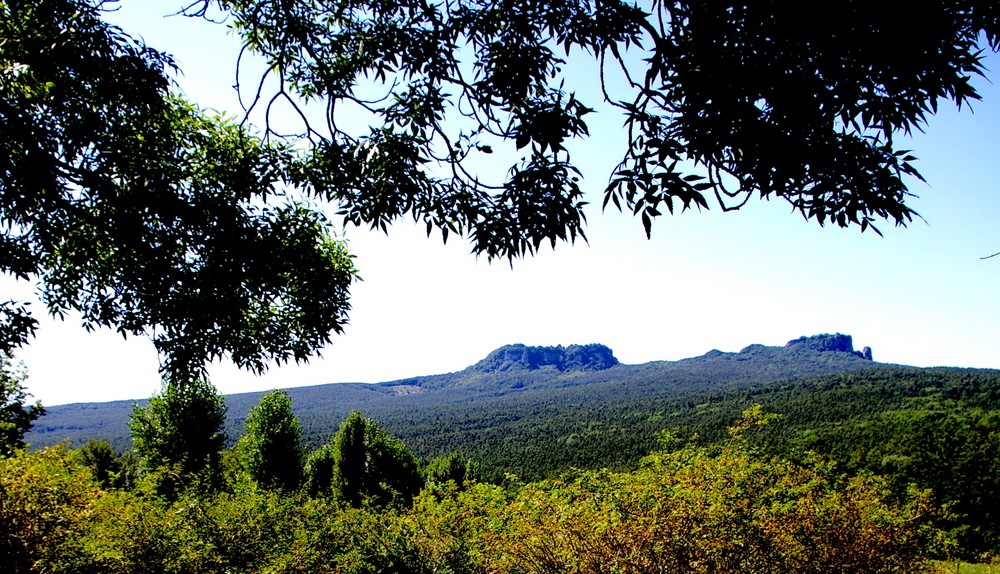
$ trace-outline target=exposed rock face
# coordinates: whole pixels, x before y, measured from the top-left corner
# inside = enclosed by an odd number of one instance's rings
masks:
[[[853,345],[852,336],[837,333],[835,334],[822,334],[809,337],[804,336],[790,341],[786,344],[786,348],[803,348],[821,352],[828,352],[828,351],[849,353],[868,360],[872,360],[872,353],[870,347],[864,347],[862,351],[855,351]]]
[[[533,370],[548,366],[554,367],[561,371],[584,370],[603,370],[618,364],[618,361],[608,347],[598,344],[545,347],[532,347],[521,344],[503,346],[491,352],[488,356],[471,367],[471,370],[488,373],[506,371],[518,369]]]

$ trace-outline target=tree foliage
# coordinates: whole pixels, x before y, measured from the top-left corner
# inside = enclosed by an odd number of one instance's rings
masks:
[[[980,35],[997,49],[1000,12],[992,2],[956,1],[908,6],[903,19],[898,6],[842,1],[824,5],[821,15],[795,1],[723,3],[700,1],[626,3],[621,1],[487,2],[472,0],[427,5],[410,1],[270,3],[253,0],[199,1],[191,13],[206,14],[214,4],[224,11],[250,51],[264,56],[286,94],[323,102],[329,109],[326,135],[304,126],[314,144],[304,175],[316,191],[341,202],[348,221],[382,227],[405,213],[434,227],[469,235],[476,252],[510,257],[534,251],[541,242],[578,237],[583,232],[583,198],[568,142],[589,135],[585,118],[598,104],[620,109],[625,121],[625,153],[605,192],[605,202],[638,214],[649,234],[652,220],[666,211],[706,206],[713,195],[724,209],[737,208],[752,196],[783,198],[808,219],[865,229],[879,219],[905,224],[911,217],[904,176],[918,176],[910,153],[897,147],[895,136],[919,128],[944,97],[960,106],[978,97],[968,78],[982,73]],[[585,103],[564,87],[574,79],[564,70],[570,58],[591,58],[598,63],[603,100]],[[491,182],[467,166],[495,150],[501,161],[515,157],[506,175]],[[373,128],[357,135],[339,126],[339,108],[369,111]],[[383,98],[364,98],[381,90]]]
[[[307,484],[310,491],[316,494],[332,493],[350,505],[359,506],[366,502],[379,506],[387,506],[396,503],[406,507],[423,485],[418,463],[411,451],[398,439],[387,433],[377,422],[366,418],[357,412],[352,412],[342,424],[331,440],[309,456],[306,466]]]
[[[292,155],[287,146],[267,144],[226,118],[204,112],[171,92],[172,60],[101,20],[104,3],[87,0],[11,0],[0,5],[0,239],[0,271],[40,284],[42,299],[52,314],[81,313],[86,328],[111,327],[123,334],[149,335],[162,355],[166,378],[187,379],[202,375],[206,362],[226,354],[239,365],[259,372],[269,361],[304,360],[343,327],[348,309],[348,288],[356,274],[344,244],[332,238],[326,218],[317,210],[281,191]],[[10,301],[2,307],[4,345],[22,344],[36,326],[25,306]]]
[[[46,412],[39,401],[30,405],[26,403],[28,395],[24,388],[23,383],[26,377],[23,368],[18,368],[8,354],[0,349],[0,458],[10,456],[15,450],[24,448],[24,435],[31,427],[31,423]]]
[[[256,406],[248,414],[245,425],[245,434],[240,438],[237,449],[250,475],[257,483],[266,488],[291,491],[298,487],[302,479],[304,456],[301,443],[301,431],[299,422],[292,411],[291,400],[285,391],[273,391],[264,395]]]
[[[81,465],[90,469],[94,479],[101,488],[128,488],[135,485],[139,473],[139,462],[132,451],[127,451],[120,455],[116,453],[112,445],[104,439],[91,439],[78,449],[72,452],[72,458]]]
[[[583,470],[560,480],[500,486],[471,482],[462,490],[450,482],[430,486],[408,506],[350,506],[335,498],[261,489],[242,481],[216,493],[189,489],[173,500],[157,496],[146,481],[133,490],[101,490],[86,467],[62,446],[0,459],[0,544],[5,572],[97,572],[119,574],[139,572],[407,573],[428,572],[519,574],[558,572],[703,573],[716,572],[931,572],[927,554],[939,549],[940,533],[926,522],[934,513],[925,493],[913,492],[901,502],[893,502],[885,481],[869,476],[841,477],[826,463],[795,464],[781,458],[759,455],[738,433],[715,453],[691,446],[653,453],[634,471]],[[749,412],[740,429],[755,428],[762,419],[759,410]]]
[[[548,481],[521,488],[503,516],[509,521],[486,533],[485,552],[488,571],[544,573],[610,571],[647,572],[892,572],[928,570],[925,555],[943,541],[928,523],[935,513],[927,493],[912,492],[903,504],[894,502],[885,481],[869,476],[839,477],[824,464],[798,465],[752,452],[742,433],[766,421],[757,410],[748,410],[721,451],[713,455],[707,450],[690,446],[678,450],[653,452],[634,472],[587,471],[567,481]]]
[[[898,136],[920,128],[942,99],[962,106],[979,97],[968,80],[983,73],[981,48],[998,48],[1000,11],[994,2],[959,0],[905,6],[842,0],[824,5],[820,13],[791,0],[745,2],[580,0],[502,3],[468,0],[427,4],[410,0],[271,2],[256,0],[196,0],[184,12],[228,25],[241,37],[246,52],[266,60],[266,73],[247,95],[248,118],[263,117],[258,128],[220,118],[177,96],[171,88],[172,59],[100,20],[104,3],[96,0],[9,0],[0,8],[0,271],[39,283],[45,305],[56,315],[79,311],[86,325],[151,336],[162,355],[166,378],[198,377],[207,361],[227,354],[239,365],[259,372],[271,361],[305,360],[344,327],[355,270],[344,244],[331,238],[328,221],[310,201],[331,200],[347,222],[384,229],[403,216],[469,239],[475,253],[511,258],[534,252],[542,243],[583,238],[585,199],[570,142],[587,138],[590,113],[620,113],[625,125],[622,156],[604,191],[604,204],[633,212],[650,234],[654,219],[667,212],[715,203],[732,210],[754,197],[785,199],[807,219],[865,229],[882,220],[904,225],[915,215],[907,203],[907,177],[918,177],[913,156],[900,146]],[[6,344],[24,344],[36,325],[23,303],[12,301],[0,305],[0,332]],[[577,96],[569,69],[573,59],[589,60],[599,73],[600,96]],[[301,131],[290,135],[269,121],[279,103],[301,113]],[[308,121],[307,106],[326,107],[326,122]],[[498,173],[476,170],[486,157]]]
[[[224,399],[211,384],[201,378],[184,384],[177,382],[165,385],[160,394],[152,397],[145,409],[135,406],[130,420],[130,427],[136,452],[147,472],[162,475],[166,493],[172,492],[175,486],[186,484],[194,477],[203,478],[210,486],[218,480],[225,437],[222,431],[226,411]]]
[[[423,470],[424,477],[427,483],[434,483],[442,485],[450,482],[454,484],[456,488],[462,489],[468,484],[478,480],[478,464],[456,452],[452,452],[446,456],[438,457],[430,461]]]

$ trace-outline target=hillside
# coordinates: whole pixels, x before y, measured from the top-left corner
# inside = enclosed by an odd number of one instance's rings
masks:
[[[824,335],[794,340],[784,347],[749,346],[736,354],[713,350],[697,358],[623,366],[604,345],[549,347],[505,346],[460,372],[412,378],[376,384],[332,384],[288,389],[308,442],[313,446],[325,441],[349,412],[356,409],[376,419],[407,442],[421,456],[430,457],[457,449],[494,460],[498,445],[509,445],[505,461],[496,461],[503,470],[527,471],[549,441],[592,436],[597,426],[633,446],[624,450],[616,447],[615,460],[634,460],[654,444],[654,435],[670,421],[640,425],[642,433],[627,433],[635,421],[623,426],[620,415],[632,419],[660,402],[703,392],[720,392],[832,373],[869,369],[876,365],[854,351],[849,335]],[[37,423],[26,440],[36,448],[65,440],[78,445],[91,438],[104,438],[121,450],[129,446],[127,423],[134,401],[56,405]],[[232,439],[240,435],[245,416],[263,392],[227,395],[227,432]],[[555,461],[527,473],[531,475],[571,464],[579,465],[613,453],[596,452]]]
[[[620,364],[610,349],[601,345],[558,347],[504,346],[462,371],[374,384],[336,384],[288,389],[310,450],[328,439],[352,409],[378,421],[425,461],[457,451],[478,462],[481,478],[499,482],[509,473],[527,481],[566,473],[569,469],[632,468],[640,458],[663,444],[664,431],[671,433],[673,444],[717,445],[727,437],[726,429],[747,407],[759,403],[765,412],[781,414],[781,420],[752,433],[752,448],[810,466],[818,453],[842,472],[880,474],[901,498],[910,484],[931,491],[937,503],[948,504],[952,513],[939,524],[953,531],[964,552],[977,553],[1000,546],[1000,464],[1000,371],[956,368],[926,369],[873,362],[871,349],[855,350],[849,335],[821,335],[796,339],[781,348],[753,344],[734,354],[712,350],[699,357],[634,365]],[[64,440],[78,445],[90,438],[107,438],[120,450],[130,447],[127,424],[131,401],[52,407],[26,439],[35,447]],[[264,393],[228,395],[227,432],[232,442],[242,433],[244,418]]]

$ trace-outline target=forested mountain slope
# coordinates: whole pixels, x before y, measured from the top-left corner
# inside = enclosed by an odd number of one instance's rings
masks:
[[[1000,371],[956,368],[920,368],[874,363],[869,350],[854,351],[850,336],[822,335],[794,340],[784,347],[750,346],[735,354],[716,351],[681,361],[623,365],[602,345],[545,348],[514,345],[503,347],[461,372],[373,384],[336,384],[288,389],[309,450],[328,440],[351,410],[379,421],[424,461],[456,451],[477,462],[483,479],[500,482],[508,472],[528,481],[563,473],[572,468],[627,468],[660,445],[666,430],[679,440],[710,446],[726,438],[725,428],[750,405],[761,404],[765,412],[780,414],[782,419],[754,433],[754,445],[765,452],[805,462],[818,453],[847,473],[869,472],[885,476],[900,494],[909,484],[932,489],[938,502],[949,504],[962,547],[978,551],[1000,546],[1000,533],[992,526],[1000,521],[1000,497]],[[78,445],[92,438],[105,438],[122,451],[130,446],[127,424],[132,402],[55,406],[39,421],[27,439],[35,448],[65,440]],[[228,395],[227,433],[232,442],[242,434],[244,419],[263,393]]]
[[[456,451],[478,462],[481,478],[500,482],[509,472],[526,481],[562,474],[573,468],[632,468],[641,457],[658,447],[664,448],[664,431],[671,432],[677,445],[692,441],[711,449],[727,436],[726,429],[749,405],[761,404],[764,412],[779,413],[782,419],[752,433],[752,448],[811,465],[816,452],[844,472],[881,474],[900,497],[909,485],[931,490],[935,502],[947,505],[952,514],[941,522],[969,555],[999,547],[1000,499],[1000,371],[951,368],[925,369],[872,362],[870,350],[855,351],[850,336],[824,335],[797,339],[782,347],[751,345],[737,353],[711,351],[697,358],[632,365],[621,365],[608,348],[598,345],[545,348],[514,345],[500,348],[463,371],[375,384],[334,384],[288,390],[309,451],[328,439],[352,410],[375,419],[425,461]],[[34,447],[65,440],[78,445],[91,438],[107,438],[121,451],[131,446],[126,425],[133,402],[52,406],[27,438]],[[263,393],[229,395],[227,431],[232,442],[242,434],[244,419]]]
[[[655,434],[669,422],[656,405],[688,396],[737,389],[751,389],[761,385],[820,375],[869,369],[878,366],[854,351],[849,335],[824,335],[791,341],[786,347],[749,346],[738,353],[709,352],[702,356],[674,362],[662,361],[638,365],[621,365],[606,346],[592,345],[547,348],[512,345],[499,349],[463,371],[375,384],[334,384],[288,389],[308,442],[314,446],[327,439],[352,409],[382,421],[388,429],[405,440],[419,455],[427,457],[458,449],[481,457],[487,466],[497,465],[497,472],[512,470],[533,475],[567,465],[587,465],[613,454],[612,462],[626,462],[644,454],[653,443]],[[26,438],[35,448],[66,440],[78,445],[91,438],[104,438],[122,450],[129,445],[127,422],[134,400],[53,406]],[[231,439],[240,435],[246,414],[264,393],[247,393],[226,396],[228,411],[227,429]],[[582,446],[535,469],[536,453],[550,452],[553,440]],[[591,439],[600,435],[600,443],[624,441],[606,448]]]

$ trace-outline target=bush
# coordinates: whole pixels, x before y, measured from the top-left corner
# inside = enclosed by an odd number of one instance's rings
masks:
[[[926,492],[911,491],[902,502],[894,502],[886,481],[872,476],[841,477],[826,463],[798,464],[756,454],[742,435],[767,419],[752,410],[734,429],[730,440],[716,451],[692,446],[650,454],[634,472],[586,471],[564,479],[505,488],[470,481],[461,486],[451,479],[431,481],[406,508],[367,494],[358,503],[341,496],[312,496],[267,489],[245,478],[225,493],[190,487],[161,497],[162,476],[148,474],[131,490],[102,491],[88,469],[63,447],[16,455],[0,462],[0,562],[4,573],[142,574],[309,573],[363,574],[404,573],[474,574],[760,572],[850,573],[917,572],[932,569],[925,557],[942,543],[941,533],[930,525],[935,515]],[[329,445],[330,461],[336,459],[334,445]]]
[[[89,470],[72,461],[69,451],[62,447],[51,447],[36,453],[19,451],[9,458],[0,459],[0,556],[4,557],[4,572],[15,574],[34,572],[56,572],[67,571],[64,566],[78,562],[78,556],[84,551],[78,542],[91,521],[94,506],[104,495],[92,478]]]
[[[905,504],[891,504],[891,492],[884,480],[869,476],[844,479],[832,474],[828,465],[801,466],[779,459],[754,456],[738,431],[717,456],[690,446],[671,453],[653,453],[636,472],[618,473],[605,470],[583,472],[573,479],[525,486],[486,536],[483,548],[487,569],[493,572],[551,573],[609,571],[644,573],[733,572],[910,572],[931,568],[925,554],[938,542],[936,531],[929,526],[933,513],[926,493],[912,493]]]
[[[369,503],[379,507],[397,506],[407,508],[424,484],[416,458],[399,439],[389,434],[373,420],[362,417],[360,413],[352,412],[329,442],[312,453],[307,460],[305,470],[307,490],[315,495],[334,494],[347,503],[356,507]]]
[[[263,487],[271,489],[279,489],[290,492],[298,488],[302,480],[303,462],[300,425],[292,411],[291,400],[285,391],[273,391],[264,395],[256,406],[249,412],[245,424],[246,432],[239,442],[238,449],[247,470],[253,479]]]

